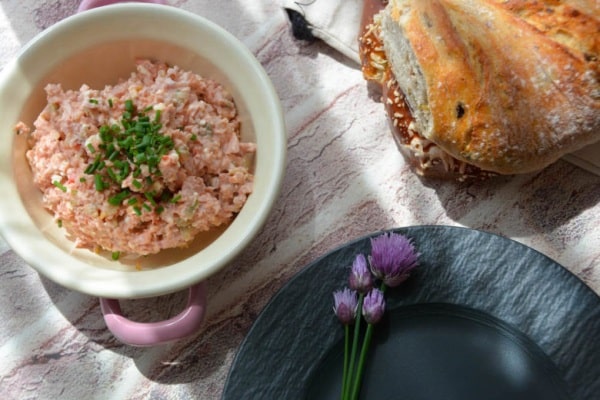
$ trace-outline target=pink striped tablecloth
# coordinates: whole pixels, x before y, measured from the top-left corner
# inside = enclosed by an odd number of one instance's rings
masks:
[[[537,173],[473,183],[433,182],[416,177],[400,155],[388,130],[383,108],[368,92],[359,70],[346,58],[320,42],[310,43],[295,41],[280,0],[240,1],[170,0],[170,4],[214,20],[246,44],[270,75],[284,108],[289,143],[288,164],[282,192],[268,223],[253,243],[231,265],[209,279],[209,308],[205,325],[197,335],[179,342],[152,348],[134,348],[119,343],[105,327],[98,299],[65,289],[39,275],[27,265],[0,238],[0,398],[5,399],[218,399],[237,349],[255,319],[272,295],[305,265],[335,247],[370,232],[393,227],[428,224],[462,226],[500,234],[534,248],[561,264],[600,294],[600,178],[563,160]],[[21,50],[36,34],[77,10],[78,0],[3,0],[0,4],[0,69]],[[183,305],[186,293],[176,293],[158,298],[123,302],[124,311],[139,320],[150,320],[175,314]]]

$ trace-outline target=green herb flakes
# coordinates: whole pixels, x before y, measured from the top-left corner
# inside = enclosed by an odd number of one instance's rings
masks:
[[[66,193],[67,191],[67,189],[61,182],[57,181],[53,181],[52,184],[56,187],[62,191]]]
[[[139,111],[132,100],[128,99],[124,103],[124,111],[121,116],[121,124],[104,125],[99,128],[98,135],[101,141],[97,146],[87,145],[89,152],[96,155],[93,160],[84,171],[86,175],[93,175],[95,189],[100,192],[111,188],[117,192],[107,200],[110,205],[121,205],[126,199],[129,206],[137,203],[131,191],[121,189],[123,182],[131,176],[131,184],[133,188],[141,191],[145,187],[151,187],[155,179],[161,175],[159,168],[161,158],[175,147],[172,138],[161,134],[161,110],[155,110],[153,120],[146,113],[154,110],[154,106],[149,106]],[[142,208],[151,211],[153,206],[155,211],[161,210],[157,205],[154,192],[142,193],[151,205]],[[139,206],[134,206],[134,212],[139,215],[142,210]],[[141,180],[143,171],[150,176],[143,176],[144,184]],[[109,107],[113,106],[112,100],[108,99]]]

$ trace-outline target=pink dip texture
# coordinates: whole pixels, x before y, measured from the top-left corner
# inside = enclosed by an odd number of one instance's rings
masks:
[[[229,223],[241,209],[253,187],[252,167],[255,144],[240,142],[240,122],[232,96],[218,83],[177,67],[141,59],[129,79],[97,91],[84,85],[77,91],[64,91],[59,83],[46,86],[48,104],[35,122],[33,131],[21,123],[17,125],[18,132],[29,132],[29,149],[26,154],[36,184],[43,194],[43,202],[79,247],[135,255],[154,254],[164,249],[185,246],[200,232]],[[90,174],[85,172],[99,154],[103,154],[100,130],[101,126],[121,126],[127,102],[134,105],[136,112],[144,112],[160,129],[159,134],[172,138],[172,147],[161,156],[154,173],[142,163],[136,176],[132,173],[118,181],[111,182],[105,171],[115,166],[106,158],[102,169]],[[110,198],[124,191],[128,194],[115,206],[109,202]],[[95,183],[95,175],[99,175],[105,183],[100,191]],[[129,161],[132,172],[136,167],[134,161]]]

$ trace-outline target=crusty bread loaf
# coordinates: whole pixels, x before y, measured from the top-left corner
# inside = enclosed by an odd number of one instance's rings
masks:
[[[376,15],[374,26],[383,43],[381,70],[389,68],[412,116],[412,127],[421,139],[432,143],[458,163],[465,163],[474,168],[501,174],[525,173],[541,169],[568,153],[600,139],[600,8],[596,0],[561,1],[482,0],[390,0],[386,8]]]
[[[399,149],[417,174],[433,178],[464,180],[486,178],[496,174],[489,171],[484,171],[477,167],[455,158],[445,152],[433,142],[425,138],[417,131],[412,113],[388,63],[381,37],[381,11],[387,2],[383,0],[365,0],[361,23],[361,33],[359,37],[360,56],[363,75],[367,81],[379,87],[389,120],[391,131]]]

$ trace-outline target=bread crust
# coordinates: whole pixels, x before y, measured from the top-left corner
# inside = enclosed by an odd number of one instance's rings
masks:
[[[600,72],[599,68],[600,26],[599,9],[593,6],[593,1],[455,0],[391,0],[382,16],[407,38],[424,80],[427,95],[424,101],[411,97],[411,88],[400,80],[399,85],[415,118],[421,134],[453,157],[484,170],[505,174],[525,173],[541,169],[568,153],[600,139]],[[384,20],[383,44],[391,69],[396,77],[405,72],[401,63],[402,57],[393,54],[402,52],[395,37],[388,31]]]
[[[365,0],[361,25],[361,33],[359,39],[359,46],[362,71],[366,80],[376,85],[381,93],[381,100],[385,107],[393,137],[399,149],[417,174],[433,178],[463,180],[475,178],[486,178],[495,174],[485,171],[454,158],[440,149],[436,144],[424,138],[415,127],[415,120],[403,94],[390,68],[382,45],[379,13],[384,7],[384,3],[380,0]]]

